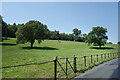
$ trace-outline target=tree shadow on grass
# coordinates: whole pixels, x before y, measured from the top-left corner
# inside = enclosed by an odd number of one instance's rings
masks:
[[[31,50],[32,49],[45,50],[59,50],[57,48],[47,47],[32,47],[34,48],[28,47],[22,47],[22,49],[26,49]]]
[[[0,45],[5,46],[15,46],[17,44],[7,43],[0,43]]]
[[[114,49],[116,48],[108,47],[100,47],[102,48],[96,47],[91,47],[88,49],[94,49],[103,50],[110,49]]]

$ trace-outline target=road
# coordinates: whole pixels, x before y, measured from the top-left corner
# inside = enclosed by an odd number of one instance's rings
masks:
[[[79,76],[75,77],[75,79],[73,80],[120,80],[120,57],[119,59],[115,59],[100,65],[84,73]]]

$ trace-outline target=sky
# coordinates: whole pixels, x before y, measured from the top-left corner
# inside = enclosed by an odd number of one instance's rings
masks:
[[[29,21],[30,20],[35,20],[39,21],[44,24],[46,24],[49,30],[57,30],[61,32],[70,33],[72,33],[73,28],[77,28],[81,30],[83,35],[84,33],[88,34],[92,29],[92,27],[100,26],[108,29],[107,30],[108,41],[110,41],[114,43],[117,43],[118,41],[118,3],[116,2],[2,2],[2,12],[3,20],[9,24],[13,24],[14,22],[18,24],[25,23]]]

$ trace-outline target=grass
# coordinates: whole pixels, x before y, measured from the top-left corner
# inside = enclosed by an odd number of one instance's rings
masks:
[[[30,43],[22,44],[16,44],[16,38],[8,38],[6,41],[5,39],[2,45],[2,66],[8,66],[17,65],[33,63],[37,63],[49,61],[53,60],[57,55],[59,59],[60,58],[73,57],[74,55],[78,57],[80,57],[85,56],[83,55],[90,56],[91,54],[95,55],[96,54],[109,53],[113,53],[118,51],[117,44],[107,44],[101,49],[99,49],[97,45],[97,47],[92,46],[88,46],[86,43],[82,42],[63,41],[60,42],[60,43],[56,40],[45,40],[40,44],[37,43],[37,41],[35,41],[34,46],[34,48],[30,48]],[[8,68],[3,68],[2,70],[2,74],[3,78],[53,78],[54,76],[54,64],[53,62],[51,63],[39,65],[34,65],[18,67]],[[81,70],[82,69],[84,70],[83,59],[79,60],[80,58],[76,61],[80,63],[77,65],[78,69],[82,72],[85,72]],[[69,61],[71,62],[73,58],[70,58]],[[62,63],[65,61],[63,60],[59,61]],[[87,64],[91,64],[90,63],[89,59]],[[61,72],[61,75],[64,74],[62,70]],[[70,73],[72,71],[71,69]],[[92,67],[87,67],[90,68]]]

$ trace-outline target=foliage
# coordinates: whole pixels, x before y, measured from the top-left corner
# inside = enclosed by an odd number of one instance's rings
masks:
[[[0,24],[1,23],[0,27],[3,27],[1,28],[2,30],[2,42],[4,40],[3,37],[7,38],[8,36],[8,31],[9,31],[7,23],[4,21],[3,20],[1,14],[0,16],[0,22],[1,20]]]
[[[73,59],[74,58],[70,58],[71,57],[75,56],[74,55],[78,57],[77,60],[77,70],[79,70],[84,66],[82,62],[83,62],[83,58],[78,58],[84,56],[89,56],[93,54],[94,55],[103,53],[114,53],[118,51],[118,45],[116,44],[106,44],[105,47],[111,47],[115,49],[91,49],[89,48],[94,46],[90,45],[92,46],[87,46],[87,44],[83,42],[64,41],[62,41],[59,45],[57,40],[44,40],[44,42],[42,42],[40,46],[37,41],[36,39],[34,45],[35,46],[39,48],[35,49],[24,49],[21,47],[29,47],[30,43],[26,43],[26,45],[22,44],[15,45],[6,45],[8,44],[15,44],[17,39],[15,38],[8,38],[8,40],[4,40],[4,42],[2,43],[7,44],[2,46],[2,65],[2,66],[6,66],[19,65],[23,64],[38,63],[54,60],[57,55],[59,59],[60,58],[65,58],[69,57],[69,59],[71,63]],[[31,65],[20,67],[10,68],[6,68],[2,69],[3,73],[3,78],[37,78],[53,78],[54,70],[54,66],[53,68],[54,62],[40,65]],[[59,50],[44,49],[42,48],[47,47],[45,46],[52,48],[56,48]],[[95,61],[96,59],[96,57],[92,57],[94,58]],[[61,60],[64,62],[64,59]],[[58,71],[60,70],[59,68]],[[79,62],[80,60],[81,62]]]
[[[81,34],[81,30],[79,30],[76,28],[74,29],[73,30],[73,34],[75,34],[77,36]]]
[[[106,35],[107,31],[107,29],[102,27],[96,26],[98,27],[93,27],[92,31],[89,33],[88,34],[86,42],[89,44],[93,43],[94,46],[99,46],[100,49],[101,47],[101,46],[105,44],[108,38]]]
[[[120,44],[120,41],[117,43]]]
[[[8,36],[8,37],[12,37],[15,38],[17,36],[15,34],[17,30],[17,26],[16,23],[13,23],[13,25],[8,24],[8,26],[9,32],[7,33],[9,33]]]
[[[107,44],[114,44],[111,42],[107,42]]]
[[[20,25],[22,26],[17,30],[16,35],[17,39],[17,43],[23,43],[30,42],[31,43],[31,47],[33,47],[33,45],[36,39],[37,41],[38,39],[38,43],[40,43],[43,39],[44,41],[46,30],[47,32],[47,27],[48,26],[44,25],[38,21],[36,21],[32,20],[28,22],[24,25]]]
[[[89,44],[92,43],[95,45],[104,45],[106,42],[107,38],[106,36],[106,39],[102,39],[98,38],[98,35],[101,35],[102,36],[101,32],[98,28],[99,32],[98,33],[100,34],[95,35],[95,31],[91,31],[91,34],[90,32],[88,37],[87,34],[81,34],[81,30],[80,30],[76,28],[73,29],[73,33],[72,34],[60,33],[61,32],[54,30],[56,31],[50,31],[50,30],[46,28],[46,31],[45,29],[44,33],[40,34],[42,35],[44,34],[44,39],[56,40],[63,40],[72,41],[85,42],[85,41],[89,43]],[[25,24],[20,24],[16,25],[16,23],[12,23],[14,24],[12,25],[5,23],[2,19],[2,25],[3,23],[2,29],[3,27],[2,34],[3,32],[2,36],[5,37],[11,37],[15,38],[17,33],[22,31],[22,27],[24,30],[25,28],[24,29],[25,25],[27,29],[28,28],[31,26],[27,26],[31,24],[27,24],[23,25]],[[20,36],[17,42],[18,43],[22,43],[31,42],[33,44],[36,37],[33,37],[33,38],[32,42],[29,38],[29,40],[23,38],[23,34],[17,34],[22,37],[20,39]],[[31,34],[33,33],[29,31],[34,29],[31,28],[28,30],[29,34],[29,36],[33,36],[35,34]],[[39,40],[37,38],[38,42],[42,42],[40,41],[43,40],[43,38]],[[42,23],[40,24],[44,26],[46,26],[42,24]],[[101,43],[96,43],[99,41]],[[36,32],[35,36],[37,34]],[[103,36],[105,37],[104,34]],[[94,41],[93,39],[94,36]],[[17,31],[19,32],[16,32]]]
[[[78,36],[81,34],[81,30],[78,30],[76,27],[74,30],[73,28],[73,33],[72,34],[60,33],[61,32],[54,30],[56,31],[51,31],[48,29],[46,29],[44,37],[44,39],[57,40],[61,40],[74,41],[74,40],[80,42],[85,42],[86,39],[85,36]],[[14,23],[11,25],[12,24],[8,24],[4,22],[3,25],[4,25],[3,28],[3,37],[9,37],[16,38],[16,35],[17,31],[21,31],[20,30],[23,26],[27,26],[23,24],[18,24]],[[21,39],[16,42],[19,43],[24,43],[27,42],[23,40],[25,39],[22,39],[22,35],[21,34]],[[41,42],[41,40],[38,41]],[[26,41],[28,42],[29,42],[31,41]]]

